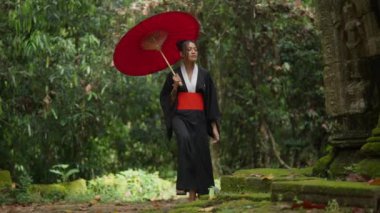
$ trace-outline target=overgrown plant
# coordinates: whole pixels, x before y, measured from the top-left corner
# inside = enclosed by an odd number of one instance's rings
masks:
[[[147,200],[166,199],[173,198],[175,190],[174,185],[172,182],[162,179],[158,175],[158,173],[149,173],[145,171],[141,170],[128,170],[114,174],[110,174],[90,180],[88,186],[88,193],[90,194],[97,195],[101,197],[103,201],[115,200],[122,201],[142,201]]]
[[[53,168],[49,170],[50,172],[55,174],[59,176],[59,177],[57,180],[57,182],[63,182],[63,183],[68,181],[70,177],[79,172],[79,170],[75,168],[74,169],[70,169],[68,164],[58,164],[51,167]]]
[[[326,212],[329,213],[340,213],[341,211],[339,204],[337,201],[338,200],[333,199],[329,201],[327,206],[326,208]]]

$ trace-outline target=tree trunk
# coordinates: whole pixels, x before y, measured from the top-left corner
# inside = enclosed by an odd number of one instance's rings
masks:
[[[282,166],[288,169],[292,168],[284,162],[281,158],[280,154],[277,149],[276,146],[276,142],[273,136],[271,131],[270,131],[269,127],[264,119],[261,122],[260,127],[260,131],[263,136],[265,140],[265,141],[269,141],[271,143],[272,151],[274,155],[280,164]]]

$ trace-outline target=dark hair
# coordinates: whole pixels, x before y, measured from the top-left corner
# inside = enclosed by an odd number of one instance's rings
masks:
[[[190,42],[195,44],[196,43],[192,40],[181,40],[176,43],[176,44],[178,51],[182,52],[183,51],[184,51],[187,44],[190,43]]]

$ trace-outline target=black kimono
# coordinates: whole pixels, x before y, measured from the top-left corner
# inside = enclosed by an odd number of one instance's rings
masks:
[[[208,194],[208,189],[214,185],[211,160],[209,146],[209,136],[213,137],[211,122],[216,122],[219,130],[219,123],[220,115],[215,88],[211,77],[207,71],[199,67],[195,90],[196,93],[200,93],[203,97],[204,110],[177,110],[178,98],[172,103],[170,95],[173,88],[173,81],[171,73],[168,75],[160,95],[160,101],[165,117],[169,140],[172,135],[173,130],[177,140],[178,149],[177,190],[186,191],[194,190],[199,194]],[[188,92],[187,86],[184,82],[183,85],[178,87],[178,93],[183,92]],[[180,67],[174,71],[178,73],[182,80],[184,79]]]

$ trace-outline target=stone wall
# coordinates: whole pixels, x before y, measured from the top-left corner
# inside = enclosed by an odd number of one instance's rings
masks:
[[[380,4],[378,0],[317,0],[317,16],[319,25],[321,32],[321,40],[323,48],[324,68],[325,100],[326,111],[334,118],[336,122],[333,133],[329,141],[335,148],[336,157],[341,158],[339,155],[344,152],[347,156],[347,151],[353,154],[362,146],[371,135],[371,130],[378,125],[380,104]],[[356,161],[360,161],[365,156],[358,156]],[[338,167],[345,166],[340,164]]]

